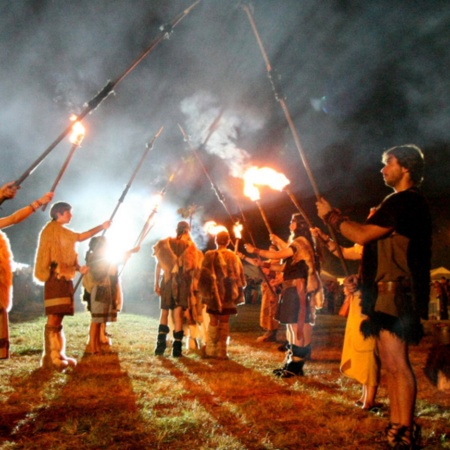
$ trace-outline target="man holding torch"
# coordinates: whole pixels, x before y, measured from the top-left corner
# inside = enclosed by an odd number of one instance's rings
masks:
[[[386,197],[364,224],[351,221],[323,199],[317,202],[318,213],[321,218],[348,239],[363,246],[360,282],[362,295],[362,311],[369,318],[360,325],[363,335],[375,337],[382,367],[386,371],[390,406],[390,422],[386,430],[388,445],[393,448],[419,448],[420,429],[413,421],[417,386],[408,355],[408,344],[419,342],[424,334],[421,319],[428,320],[428,309],[430,282],[431,236],[431,219],[428,204],[418,188],[422,181],[424,168],[424,158],[421,150],[412,144],[390,148],[383,153],[382,161],[384,165],[381,171],[386,185],[392,188],[394,192]]]
[[[75,232],[65,227],[72,219],[71,205],[64,202],[56,202],[50,209],[50,220],[44,227],[40,233],[35,261],[34,275],[36,280],[44,284],[44,297],[45,313],[47,317],[47,322],[44,333],[44,348],[40,365],[45,368],[63,369],[70,365],[75,366],[76,360],[65,355],[65,339],[62,322],[65,315],[74,315],[74,290],[72,281],[77,271],[83,274],[87,271],[86,266],[79,266],[76,248],[76,243],[89,239],[101,231],[109,228],[111,224],[110,220],[87,231],[80,233]]]

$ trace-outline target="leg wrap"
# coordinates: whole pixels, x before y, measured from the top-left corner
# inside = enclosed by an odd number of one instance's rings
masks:
[[[175,357],[181,357],[182,355],[182,341],[184,334],[182,330],[177,332],[174,331],[173,334],[174,339],[172,347],[172,356]]]
[[[41,358],[40,365],[42,368],[56,369],[60,370],[65,368],[69,365],[67,361],[62,359],[60,353],[61,349],[61,345],[59,337],[59,333],[62,331],[62,327],[57,327],[46,325],[44,331],[44,350]]]
[[[206,352],[206,356],[214,358],[217,357],[218,332],[218,326],[214,326],[210,324],[209,323],[207,335]]]
[[[157,342],[155,350],[155,356],[159,356],[163,355],[167,345],[167,335],[169,332],[169,327],[165,325],[159,325],[158,332]]]
[[[227,351],[227,346],[229,334],[229,323],[220,323],[218,327],[218,334],[217,353],[217,357],[220,359],[226,359],[228,358]]]

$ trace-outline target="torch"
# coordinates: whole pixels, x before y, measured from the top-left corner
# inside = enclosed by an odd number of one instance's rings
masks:
[[[244,175],[244,195],[245,195],[255,202],[258,207],[269,234],[274,234],[271,228],[266,215],[259,201],[260,199],[260,193],[258,189],[255,185],[258,178],[260,174],[257,167],[253,167],[248,169]]]
[[[241,232],[243,228],[243,225],[238,222],[240,221],[237,221],[234,226],[233,229],[235,237],[234,252],[237,253],[240,239],[242,238],[242,236]]]
[[[71,149],[52,186],[50,192],[54,193],[72,158],[76,150],[81,144],[85,134],[85,129],[81,122],[78,119],[76,115],[72,115],[70,120],[74,121],[72,128],[72,133],[69,139],[72,144]],[[42,207],[42,211],[45,211],[47,204]]]
[[[87,115],[95,110],[114,90],[123,79],[132,72],[143,59],[154,50],[161,41],[169,38],[174,29],[190,12],[201,0],[197,0],[178,15],[170,22],[161,26],[159,35],[152,42],[143,52],[140,56],[133,61],[115,80],[109,82],[88,102],[84,106],[83,111],[78,114],[78,121],[83,120]],[[30,166],[13,184],[18,187],[31,174],[50,153],[64,138],[73,129],[71,124],[63,130],[63,131],[55,140]],[[4,199],[0,199],[0,204],[2,203]]]
[[[317,200],[321,199],[317,184],[311,170],[292,119],[283,95],[282,95],[277,76],[273,74],[273,70],[264,47],[257,28],[251,11],[248,5],[244,5],[242,6],[247,16],[255,36],[266,65],[266,68],[275,98],[280,104],[282,108],[289,126],[302,162],[314,191]],[[344,270],[347,276],[350,274],[346,263],[343,257],[341,249],[339,245],[337,245],[337,250]],[[328,225],[329,232],[335,242],[337,242],[335,230],[330,226]]]

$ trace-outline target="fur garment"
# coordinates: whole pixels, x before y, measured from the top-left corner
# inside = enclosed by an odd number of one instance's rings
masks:
[[[13,256],[10,247],[9,241],[6,235],[0,231],[0,308],[9,312],[12,307],[12,287],[13,283],[12,264]]]
[[[57,278],[63,278],[67,280],[72,280],[75,276],[78,265],[76,248],[76,244],[79,239],[79,234],[63,226],[59,223],[55,221],[50,221],[43,229],[40,234],[38,244],[38,249],[36,254],[34,272],[35,279],[40,282],[44,282],[48,281],[50,277],[52,264],[56,264],[55,271]]]

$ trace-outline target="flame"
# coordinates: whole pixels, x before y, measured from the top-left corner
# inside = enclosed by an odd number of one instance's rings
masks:
[[[243,226],[243,225],[238,222],[234,225],[233,229],[234,233],[236,239],[241,239],[242,237],[241,230],[242,232]]]
[[[204,227],[203,227],[206,233],[216,236],[219,232],[226,231],[228,231],[226,227],[222,225],[218,225],[215,221],[209,221],[205,223]]]
[[[289,179],[285,175],[274,170],[268,167],[259,168],[259,167],[254,166],[249,168],[244,175],[244,195],[248,196],[251,200],[256,201],[260,199],[259,189],[255,186],[267,186],[276,190],[282,191],[284,187],[290,183]]]
[[[85,129],[81,122],[77,121],[78,117],[76,115],[72,114],[70,118],[70,120],[74,122],[74,123],[72,127],[72,132],[69,139],[72,144],[79,146],[81,143],[84,137],[85,133]]]

